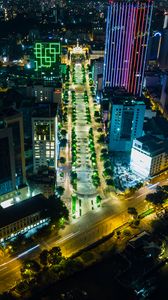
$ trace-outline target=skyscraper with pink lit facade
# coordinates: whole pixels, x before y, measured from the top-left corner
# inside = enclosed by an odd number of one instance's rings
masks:
[[[141,96],[143,84],[144,74],[147,52],[153,8],[153,0],[140,1],[114,0],[109,3],[107,16],[106,35],[104,66],[103,79],[103,87],[123,87],[130,93],[134,95]]]

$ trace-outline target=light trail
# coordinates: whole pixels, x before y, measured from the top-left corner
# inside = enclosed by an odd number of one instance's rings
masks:
[[[0,265],[0,268],[9,264],[26,255],[33,251],[39,247],[40,247],[40,244],[37,244],[37,245],[23,252],[14,258]],[[2,270],[3,269],[0,270],[1,272]]]
[[[56,243],[61,243],[77,235],[79,235],[80,231],[76,231],[78,232],[72,233],[58,240],[56,240]]]

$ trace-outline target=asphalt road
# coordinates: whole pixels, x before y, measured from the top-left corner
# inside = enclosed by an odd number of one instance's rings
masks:
[[[37,259],[38,256],[42,249],[48,248],[49,249],[56,245],[60,246],[62,251],[63,255],[69,256],[74,253],[99,239],[112,231],[128,221],[131,218],[127,212],[127,208],[131,206],[135,207],[139,213],[147,209],[149,204],[145,200],[146,194],[150,192],[154,192],[155,186],[153,188],[143,187],[131,197],[122,200],[115,198],[107,199],[102,203],[102,207],[94,211],[88,213],[77,220],[73,221],[62,230],[60,230],[59,235],[48,239],[42,242],[41,241],[38,247],[38,243],[34,245],[36,247],[30,251],[27,248],[27,252],[21,253],[16,257],[14,257],[0,264],[0,292],[4,291],[12,287],[19,278],[20,276],[20,269],[22,261],[26,258],[30,258]],[[159,185],[163,185],[167,183],[167,180],[162,180]]]

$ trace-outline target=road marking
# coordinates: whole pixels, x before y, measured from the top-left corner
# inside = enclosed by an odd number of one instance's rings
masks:
[[[4,268],[0,269],[0,272],[4,270],[5,269],[7,269],[7,267],[2,267]]]
[[[58,243],[60,243],[73,237],[79,234],[80,232],[81,231],[76,231],[78,232],[72,233],[58,240],[55,241]]]
[[[161,183],[159,182],[156,183],[150,186],[148,186],[149,189],[153,189],[154,188]]]
[[[136,197],[137,199],[149,193],[148,191]]]
[[[130,197],[125,199],[125,200],[129,200],[135,198],[132,196]]]

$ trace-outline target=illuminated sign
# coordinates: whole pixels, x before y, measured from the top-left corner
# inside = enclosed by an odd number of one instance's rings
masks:
[[[53,65],[58,62],[59,64],[60,60],[61,50],[60,43],[55,42],[47,43],[44,42],[42,43],[39,42],[35,44],[35,61],[36,69],[34,70],[38,71],[39,69],[46,68],[51,68],[52,66]]]

